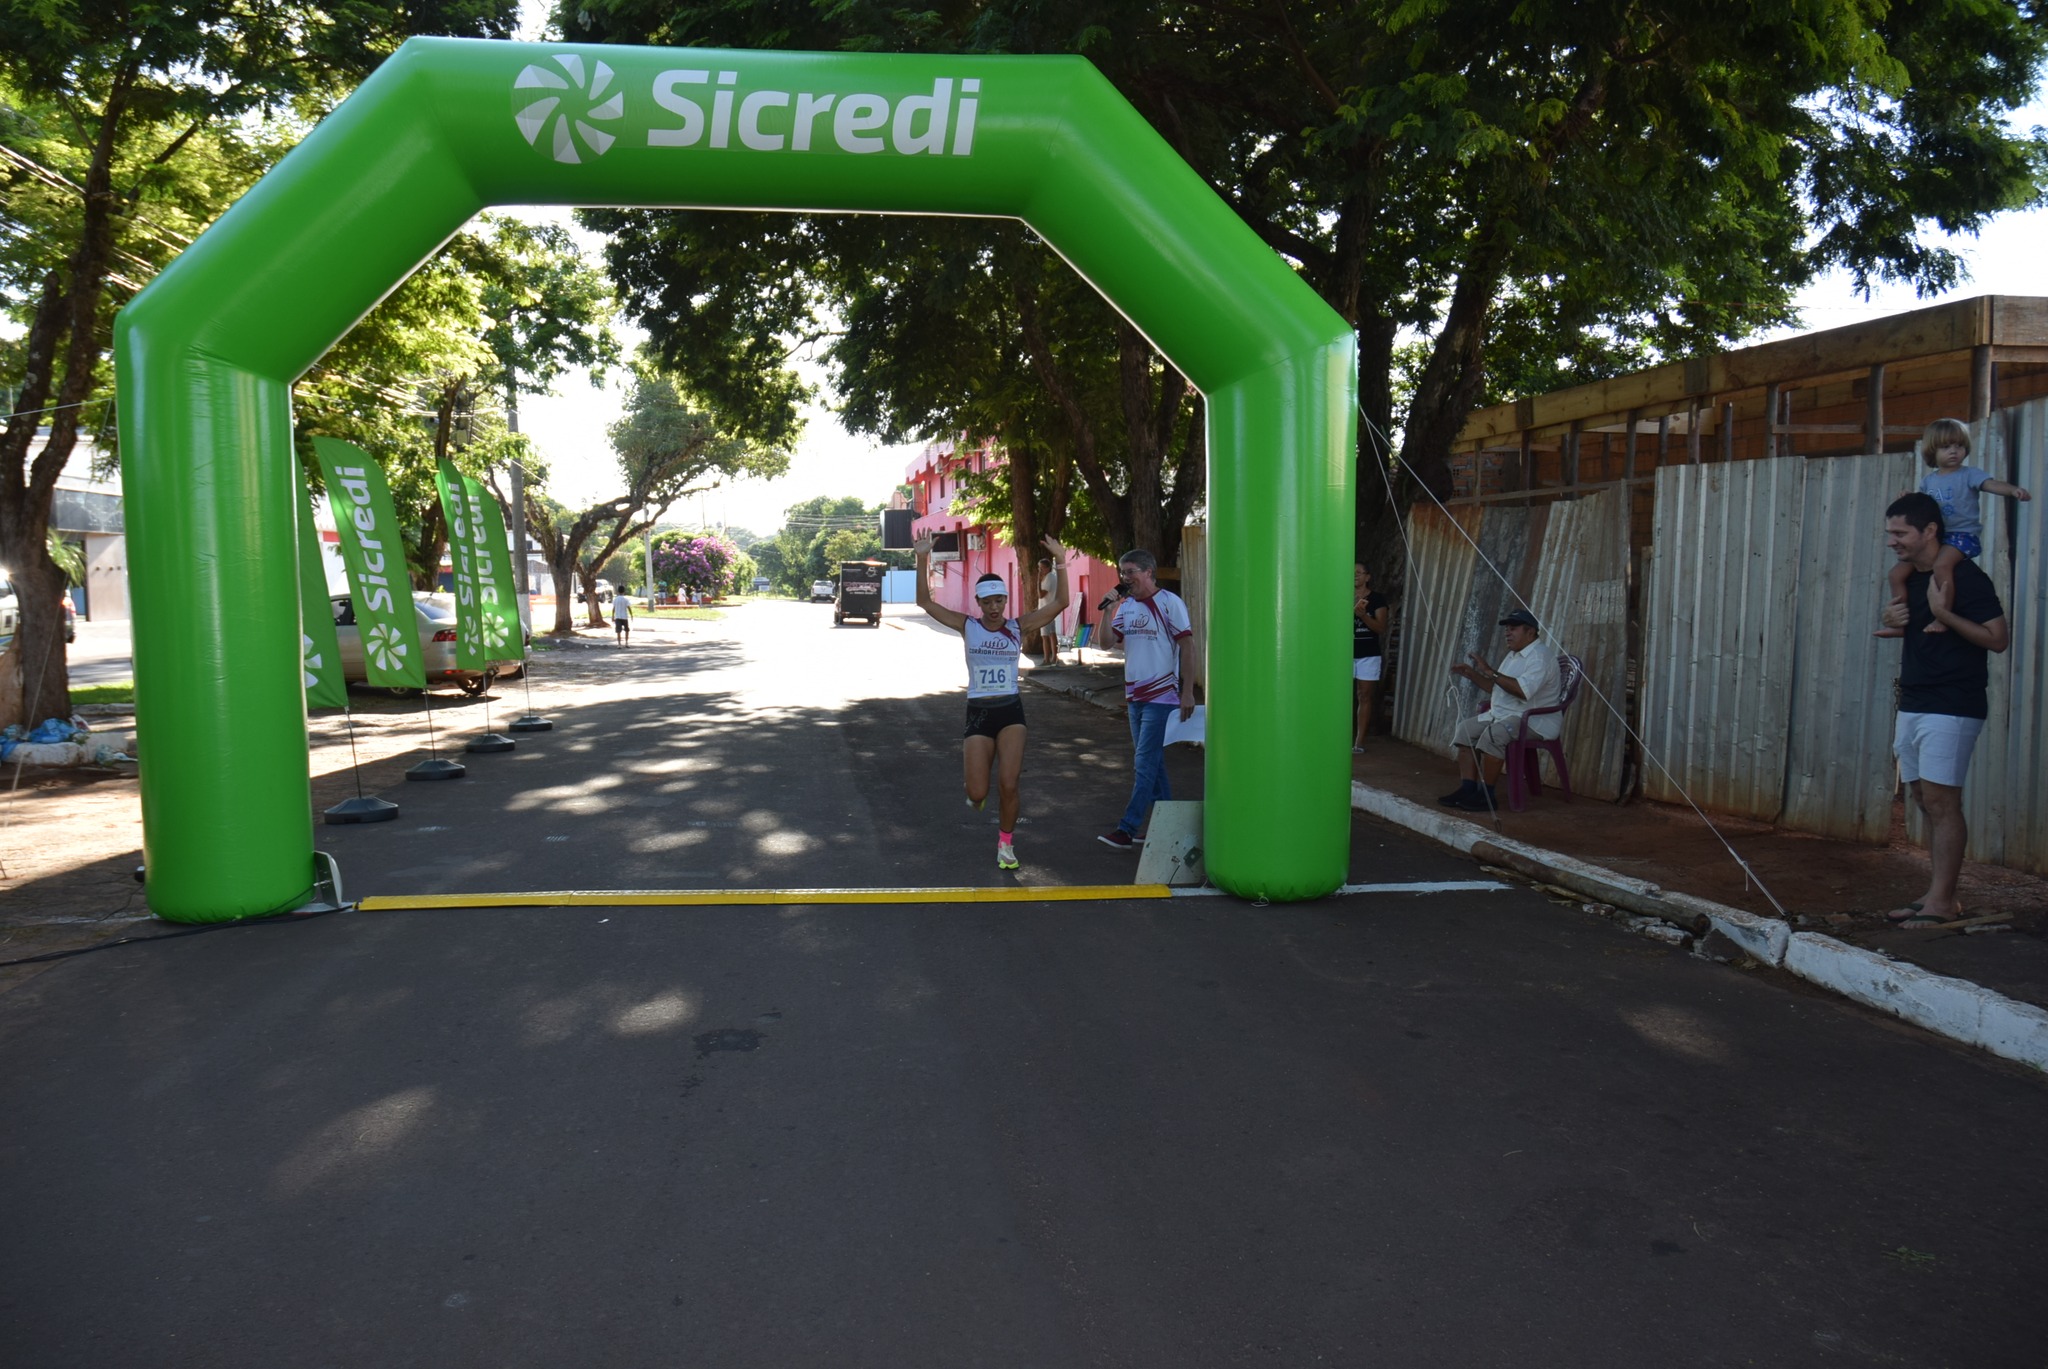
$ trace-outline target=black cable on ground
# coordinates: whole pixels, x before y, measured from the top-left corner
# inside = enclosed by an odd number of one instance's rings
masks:
[[[182,938],[207,933],[237,928],[265,925],[283,925],[301,923],[345,910],[341,908],[331,908],[307,913],[279,913],[188,928],[179,931],[148,936],[125,936],[87,946],[0,961],[0,968],[54,961],[106,950],[125,945]]]

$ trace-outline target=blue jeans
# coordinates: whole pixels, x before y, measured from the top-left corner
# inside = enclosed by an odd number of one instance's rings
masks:
[[[1163,759],[1164,734],[1169,720],[1180,712],[1177,705],[1150,703],[1128,703],[1127,708],[1135,756],[1135,777],[1130,802],[1117,827],[1135,837],[1143,826],[1154,801],[1172,799]]]

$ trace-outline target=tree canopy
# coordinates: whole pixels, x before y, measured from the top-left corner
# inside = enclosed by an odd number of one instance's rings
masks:
[[[61,575],[43,551],[53,489],[85,418],[101,387],[115,291],[124,299],[238,195],[278,150],[267,120],[302,125],[357,83],[406,37],[423,33],[506,37],[516,16],[515,0],[359,0],[340,6],[285,0],[256,6],[237,0],[0,0],[0,182],[15,231],[0,254],[0,303],[28,330],[0,384],[15,400],[0,439],[0,556],[23,586],[20,657],[47,663],[17,688],[0,686],[0,715],[18,711],[24,696],[40,699],[39,708],[68,711],[68,689],[56,596]],[[45,440],[32,464],[27,454],[42,427]]]
[[[1790,321],[1795,290],[1821,270],[1843,267],[1861,284],[1886,279],[1938,291],[1959,279],[1956,255],[1921,240],[1929,225],[1963,233],[2042,196],[2048,142],[2002,122],[2039,89],[2048,29],[2039,0],[1857,0],[1714,7],[1592,0],[1402,0],[1398,3],[1213,6],[1157,0],[1007,0],[910,12],[865,4],[679,5],[660,0],[581,0],[561,13],[570,37],[705,46],[1082,54],[1091,59],[1212,187],[1360,333],[1362,529],[1393,515],[1378,472],[1378,434],[1396,434],[1403,468],[1434,488],[1447,485],[1449,448],[1474,404],[1724,346],[1758,329]],[[768,252],[747,268],[757,277],[822,249],[805,242],[805,253]],[[836,245],[849,230],[821,224],[807,230]],[[610,222],[622,244],[649,230]],[[677,269],[643,253],[643,274]],[[715,260],[698,280],[724,279]]]

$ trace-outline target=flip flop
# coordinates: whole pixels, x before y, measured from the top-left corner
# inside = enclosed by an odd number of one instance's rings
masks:
[[[1894,925],[1902,924],[1910,921],[1917,915],[1922,913],[1924,903],[1916,901],[1903,906],[1902,908],[1893,910],[1885,914],[1886,921]]]
[[[1960,918],[1945,918],[1926,912],[1919,912],[1897,921],[1893,925],[1901,929],[1923,929],[1955,926],[1964,920]]]

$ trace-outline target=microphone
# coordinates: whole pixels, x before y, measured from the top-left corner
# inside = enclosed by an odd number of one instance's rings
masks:
[[[1127,597],[1130,593],[1129,587],[1120,581],[1110,593],[1106,594],[1098,605],[1098,612],[1106,612],[1113,608],[1121,598]]]

